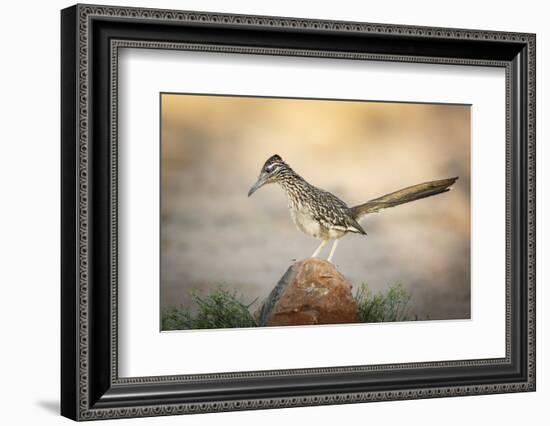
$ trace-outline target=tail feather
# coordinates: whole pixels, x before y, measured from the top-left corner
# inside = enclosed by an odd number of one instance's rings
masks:
[[[384,209],[435,195],[449,191],[451,186],[455,183],[458,177],[427,182],[408,187],[402,189],[369,201],[351,208],[352,215],[357,221],[368,214],[378,212]]]

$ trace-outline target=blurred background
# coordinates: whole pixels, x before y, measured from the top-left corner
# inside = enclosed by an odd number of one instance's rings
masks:
[[[355,288],[365,281],[373,291],[381,291],[399,282],[412,294],[411,312],[425,319],[465,319],[470,317],[470,106],[418,104],[162,94],[161,102],[161,308],[190,304],[190,289],[208,290],[223,285],[244,295],[245,302],[265,298],[293,261],[309,257],[320,242],[297,230],[289,215],[286,196],[280,187],[268,184],[247,199],[247,192],[256,179],[265,160],[273,154],[279,154],[298,173],[314,185],[334,193],[351,206],[413,184],[455,176],[461,177],[450,192],[389,209],[366,217],[361,223],[369,236],[350,234],[341,239],[333,263]]]

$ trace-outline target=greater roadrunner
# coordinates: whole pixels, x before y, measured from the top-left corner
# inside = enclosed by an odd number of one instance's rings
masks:
[[[362,218],[368,214],[405,203],[449,191],[451,186],[459,177],[423,183],[405,188],[380,197],[354,207],[350,207],[336,196],[312,185],[300,176],[278,155],[274,155],[265,162],[262,168],[258,179],[248,192],[249,197],[264,184],[277,183],[286,191],[290,213],[295,224],[301,231],[322,241],[311,257],[316,257],[329,240],[334,240],[328,259],[330,262],[337,246],[338,239],[350,232],[366,235],[365,231],[359,223]]]

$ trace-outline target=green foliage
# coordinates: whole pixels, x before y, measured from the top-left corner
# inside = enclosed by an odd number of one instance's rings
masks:
[[[257,324],[250,312],[249,308],[255,301],[246,305],[241,301],[236,292],[231,292],[221,287],[219,287],[204,295],[196,291],[191,292],[192,299],[197,308],[195,314],[192,313],[190,308],[185,306],[173,307],[168,308],[162,313],[161,322],[161,330],[201,329],[232,328],[257,327]]]
[[[358,306],[359,321],[362,323],[381,322],[393,322],[406,321],[416,319],[409,314],[409,305],[411,298],[411,294],[400,284],[393,285],[388,290],[374,294],[369,288],[367,284],[363,283],[357,290],[354,298]]]
[[[258,327],[257,321],[252,316],[250,308],[256,301],[246,304],[242,302],[243,297],[235,291],[230,291],[222,287],[218,287],[205,294],[195,291],[191,292],[193,308],[186,306],[170,307],[162,312],[161,323],[161,330],[208,329]],[[398,284],[392,286],[383,292],[373,293],[365,282],[357,290],[354,298],[358,306],[359,322],[363,323],[407,321],[419,319],[409,314],[409,307],[411,295],[402,285]]]
[[[190,329],[193,329],[194,320],[190,312],[189,308],[182,305],[177,307],[176,306],[167,308],[162,312],[161,319],[161,331],[173,330]]]

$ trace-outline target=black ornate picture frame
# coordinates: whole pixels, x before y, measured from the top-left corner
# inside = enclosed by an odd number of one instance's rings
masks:
[[[84,5],[76,5],[61,12],[62,88],[61,156],[62,164],[62,281],[61,414],[75,420],[84,420],[364,402],[527,391],[535,391],[535,34],[298,19]],[[118,374],[117,272],[118,246],[117,125],[118,50],[122,47],[187,50],[266,55],[501,67],[506,71],[506,237],[506,354],[505,358],[355,366],[328,366],[321,368],[190,375],[120,378]]]

